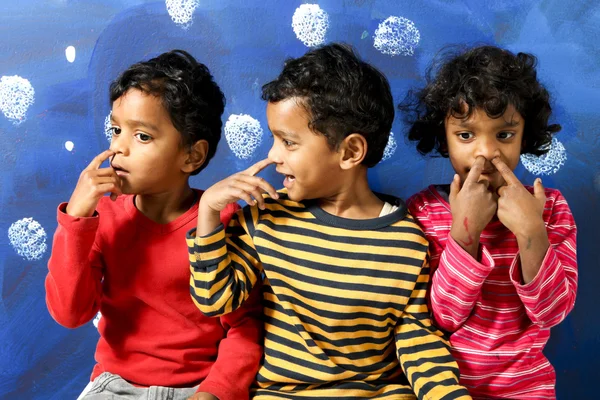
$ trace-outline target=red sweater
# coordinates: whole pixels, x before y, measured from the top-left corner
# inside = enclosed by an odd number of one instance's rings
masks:
[[[198,391],[208,392],[224,400],[247,399],[263,353],[260,290],[256,290],[242,309],[219,318],[207,318],[195,306],[190,295],[190,266],[185,233],[196,226],[198,201],[190,210],[168,224],[155,223],[142,214],[133,204],[133,196],[120,196],[114,203],[106,196],[99,202],[96,215],[89,218],[75,218],[65,213],[66,203],[60,204],[58,211],[58,227],[55,234],[46,282],[46,303],[52,317],[62,326],[74,328],[89,322],[99,310],[102,315],[98,327],[100,335],[95,356],[97,362],[91,375],[92,380],[104,371],[117,374],[133,384],[143,386],[191,387],[200,384]],[[221,220],[225,225],[239,206],[233,205],[221,213]]]
[[[487,226],[480,236],[481,260],[475,260],[449,236],[452,220],[447,196],[442,195],[433,185],[428,188],[407,200],[410,211],[420,223],[430,243],[432,278],[430,294],[431,309],[438,326],[453,334],[450,338],[454,355],[461,371],[461,382],[470,392],[473,398],[507,398],[548,399],[555,398],[555,371],[542,352],[549,338],[550,328],[561,322],[574,306],[577,286],[576,226],[566,201],[558,190],[546,189],[547,199],[543,216],[551,245],[535,278],[528,284],[522,284],[518,245],[515,236],[496,219]]]

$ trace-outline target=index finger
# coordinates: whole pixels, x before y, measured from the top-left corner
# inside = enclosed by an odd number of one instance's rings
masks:
[[[496,168],[500,173],[508,185],[519,185],[521,184],[519,180],[512,171],[499,157],[495,157],[492,162]]]
[[[251,176],[254,176],[271,164],[275,162],[268,158],[266,158],[256,163],[247,169],[246,168],[245,173]]]
[[[485,163],[486,158],[482,156],[478,156],[472,166],[466,178],[465,179],[465,183],[474,183],[478,182],[480,176],[483,170],[483,167]]]
[[[86,169],[99,169],[102,163],[105,161],[110,157],[115,154],[115,152],[109,149],[104,151],[95,157],[90,163]]]

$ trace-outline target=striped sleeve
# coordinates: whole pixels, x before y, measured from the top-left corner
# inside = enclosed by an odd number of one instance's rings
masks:
[[[206,236],[195,237],[193,231],[188,234],[188,247],[190,255],[190,268],[191,272],[190,287],[192,299],[201,312],[208,316],[218,316],[227,314],[238,309],[249,296],[250,292],[259,279],[261,266],[250,232],[258,217],[257,207],[245,207],[233,216],[227,228],[227,232],[222,224],[214,232]]]
[[[510,272],[511,280],[516,289],[519,296],[525,307],[526,313],[532,322],[545,328],[549,328],[559,324],[574,307],[576,296],[578,276],[576,246],[576,225],[569,207],[564,197],[557,191],[553,191],[555,198],[550,207],[551,211],[546,227],[550,246],[534,279],[526,285],[521,285],[521,277],[520,258],[518,254],[511,266]],[[547,204],[552,201],[551,197]]]
[[[480,245],[480,261],[476,260],[467,252],[448,234],[445,246],[440,245],[436,230],[435,222],[431,220],[425,203],[419,194],[409,198],[408,205],[411,213],[418,221],[426,235],[432,249],[432,274],[429,303],[436,325],[448,332],[454,332],[460,328],[470,316],[481,293],[481,289],[485,281],[495,266],[494,260],[489,250],[484,245]]]
[[[395,328],[395,339],[399,362],[415,393],[419,399],[471,399],[466,389],[459,385],[459,369],[451,354],[447,341],[442,337],[442,333],[433,326],[429,316],[426,297],[429,280],[429,269],[427,260],[425,260],[419,276],[408,303]]]

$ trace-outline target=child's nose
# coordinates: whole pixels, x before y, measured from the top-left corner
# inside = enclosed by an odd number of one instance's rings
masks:
[[[481,155],[489,161],[491,161],[495,157],[500,156],[500,150],[495,141],[483,138],[479,141],[476,152],[475,158]]]
[[[122,132],[118,135],[113,135],[109,149],[113,151],[118,154],[128,155],[128,148],[127,139],[123,136],[125,136],[123,132]]]
[[[274,142],[268,154],[268,158],[277,164],[281,164],[282,163],[280,155],[280,153],[277,149],[277,144],[278,143]]]

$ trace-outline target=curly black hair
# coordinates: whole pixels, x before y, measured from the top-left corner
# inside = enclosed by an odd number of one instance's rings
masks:
[[[416,146],[419,152],[424,155],[434,150],[444,157],[448,157],[445,132],[445,120],[449,115],[461,119],[468,119],[475,108],[483,109],[490,118],[497,118],[503,115],[509,105],[514,106],[524,119],[525,123],[521,153],[540,155],[548,152],[552,136],[562,128],[557,124],[548,125],[548,120],[551,114],[550,97],[548,92],[537,79],[536,67],[537,59],[532,54],[524,53],[513,54],[509,51],[493,46],[481,46],[458,52],[454,47],[442,53],[428,69],[426,86],[418,91],[411,90],[403,101],[398,105],[398,109],[405,113],[405,120],[410,126],[407,134],[408,140],[417,142]]]
[[[337,149],[340,143],[352,133],[359,133],[365,137],[368,147],[366,156],[362,163],[368,167],[374,166],[382,159],[384,150],[388,140],[395,112],[392,94],[386,77],[374,67],[360,59],[349,45],[335,43],[315,48],[299,58],[286,60],[283,70],[277,78],[262,87],[262,99],[272,103],[291,98],[298,98],[310,117],[309,127],[313,132],[324,135],[332,149]]]
[[[214,155],[221,136],[222,122],[221,118],[225,107],[225,98],[219,87],[215,82],[209,70],[204,64],[197,62],[195,58],[185,51],[181,50],[174,50],[162,54],[147,61],[136,63],[123,72],[110,86],[110,100],[111,104],[132,88],[137,89],[160,98],[171,119],[172,124],[182,136],[182,145],[189,148],[199,140],[206,140],[209,144],[205,163],[199,168],[192,172],[194,176],[207,166],[209,161]]]

